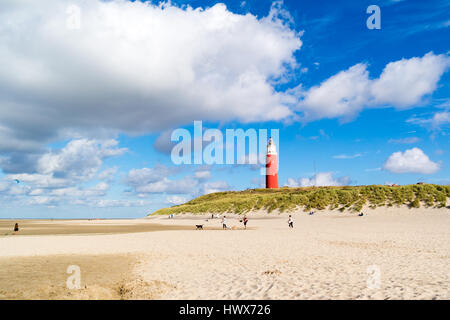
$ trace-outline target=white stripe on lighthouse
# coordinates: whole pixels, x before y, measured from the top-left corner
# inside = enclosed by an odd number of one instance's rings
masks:
[[[267,154],[275,155],[277,154],[276,147],[272,140],[272,138],[270,138],[267,146]]]

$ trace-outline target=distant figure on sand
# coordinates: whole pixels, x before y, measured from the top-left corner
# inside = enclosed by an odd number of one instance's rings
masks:
[[[293,220],[290,214],[289,217],[288,224],[290,228],[293,228]]]
[[[222,219],[223,229],[227,229],[226,221],[226,217],[225,215]]]
[[[248,220],[246,216],[244,216],[243,220],[245,230],[246,228],[246,227]]]
[[[18,223],[15,223],[14,230],[14,234],[15,234],[19,231],[19,227]]]

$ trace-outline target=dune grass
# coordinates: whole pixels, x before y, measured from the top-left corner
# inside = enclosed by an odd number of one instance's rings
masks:
[[[231,191],[208,194],[197,198],[183,204],[161,209],[154,212],[153,215],[161,215],[187,213],[197,214],[210,213],[230,213],[243,214],[256,210],[287,212],[300,208],[306,211],[314,209],[318,210],[327,209],[337,209],[341,211],[360,211],[364,205],[374,208],[384,206],[399,206],[406,205],[413,209],[421,206],[438,208],[446,206],[447,199],[450,195],[450,186],[427,184],[422,185],[388,186],[379,185],[357,186],[289,188],[285,187],[278,189],[250,189],[243,191]]]

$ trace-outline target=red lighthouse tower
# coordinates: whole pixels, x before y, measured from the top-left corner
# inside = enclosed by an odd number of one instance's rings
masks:
[[[270,138],[267,146],[266,167],[266,188],[278,188],[278,171],[277,154],[276,147],[272,140],[272,138]]]

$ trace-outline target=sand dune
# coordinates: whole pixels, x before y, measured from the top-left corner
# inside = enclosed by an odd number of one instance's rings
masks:
[[[120,298],[183,299],[450,299],[450,216],[447,209],[387,210],[377,209],[360,218],[353,214],[319,213],[309,216],[302,212],[294,213],[294,229],[288,229],[285,215],[250,215],[249,230],[242,230],[242,224],[236,219],[230,218],[229,223],[235,230],[220,231],[220,220],[188,216],[171,219],[159,217],[136,223],[157,223],[161,226],[179,226],[188,230],[95,235],[63,235],[7,236],[0,238],[0,286],[0,298],[21,298],[17,291],[11,292],[11,280],[23,288],[22,298],[95,298],[116,299]],[[82,263],[80,267],[88,288],[97,287],[94,291],[84,288],[80,291],[64,289],[66,276],[64,265]],[[54,295],[46,295],[39,280],[43,274],[52,283]],[[19,272],[15,265],[26,265],[30,268],[26,273]],[[204,223],[206,231],[195,231],[194,224]],[[96,267],[104,272],[103,276],[91,276]],[[42,259],[48,261],[47,266],[61,266],[43,268]],[[378,269],[380,282],[374,281]]]

